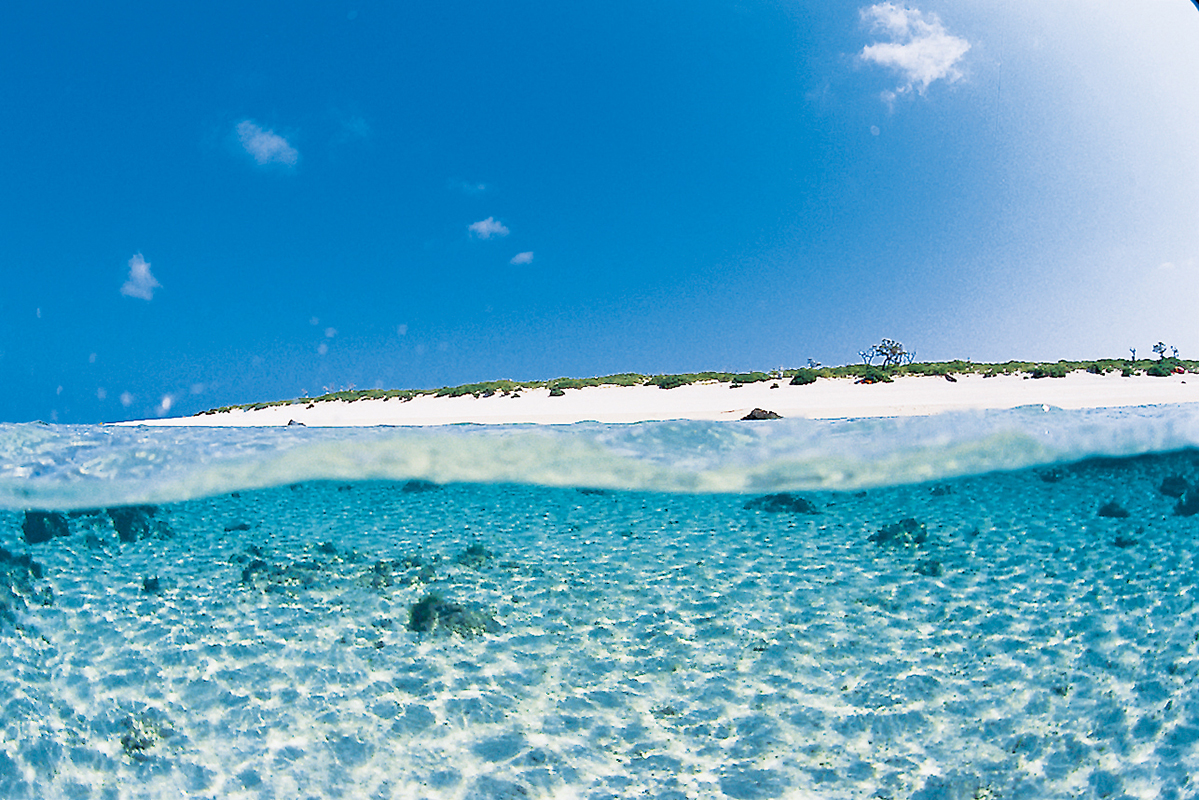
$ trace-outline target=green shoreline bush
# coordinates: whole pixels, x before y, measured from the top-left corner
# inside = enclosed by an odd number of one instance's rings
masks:
[[[985,378],[1000,375],[1026,374],[1033,378],[1060,378],[1078,370],[1101,375],[1117,371],[1126,377],[1141,374],[1158,377],[1172,376],[1177,369],[1192,373],[1200,372],[1200,362],[1172,357],[1157,359],[1101,359],[1084,361],[977,363],[968,361],[918,362],[885,367],[863,364],[783,370],[773,373],[755,371],[746,373],[708,372],[648,376],[635,373],[621,373],[602,377],[576,378],[562,377],[544,381],[497,380],[436,389],[345,390],[312,397],[224,406],[199,412],[195,416],[216,414],[238,410],[255,411],[278,406],[305,405],[333,401],[353,402],[372,399],[409,401],[418,396],[455,397],[470,395],[479,398],[500,394],[514,394],[524,389],[549,389],[553,396],[563,396],[564,390],[606,385],[627,386],[647,385],[667,389],[703,382],[716,382],[738,385],[790,378],[790,384],[800,386],[815,383],[818,378],[850,378],[864,382],[891,382],[895,376],[917,375],[932,376],[982,374]]]

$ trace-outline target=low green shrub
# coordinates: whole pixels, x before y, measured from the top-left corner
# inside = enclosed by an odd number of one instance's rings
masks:
[[[1031,377],[1036,379],[1049,377],[1054,378],[1065,378],[1069,370],[1064,362],[1059,362],[1055,364],[1041,364],[1035,365],[1031,368],[1030,373]]]
[[[790,382],[790,385],[808,385],[816,382],[818,376],[816,370],[805,368],[797,369]]]
[[[646,383],[657,386],[662,389],[671,389],[690,384],[692,381],[689,375],[660,375],[652,378]]]
[[[1175,369],[1180,366],[1176,359],[1170,358],[1166,358],[1155,362],[1146,369],[1146,374],[1151,376],[1162,377],[1167,377],[1173,374]]]

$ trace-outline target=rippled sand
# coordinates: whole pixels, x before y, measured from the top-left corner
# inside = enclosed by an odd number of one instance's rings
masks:
[[[791,798],[952,798],[1197,797],[1197,516],[1177,516],[1159,487],[1168,475],[1196,481],[1195,451],[845,494],[805,492],[817,513],[747,509],[748,496],[629,493],[480,485],[308,484],[159,506],[140,541],[121,543],[107,514],[75,516],[68,536],[27,546],[17,512],[0,515],[0,543],[13,554],[28,553],[45,568],[32,589],[54,593],[50,606],[21,585],[8,600],[16,621],[0,621],[0,797]],[[432,592],[494,622],[492,631],[445,633],[449,618],[429,633],[409,630],[411,606]],[[879,531],[911,517],[892,539]],[[1097,515],[1110,502],[1129,516]]]

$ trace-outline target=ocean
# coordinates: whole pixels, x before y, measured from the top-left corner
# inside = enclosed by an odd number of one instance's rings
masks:
[[[1195,404],[1073,411],[1047,407],[889,419],[320,429],[0,425],[0,798],[920,798],[1197,798],[1200,422]]]

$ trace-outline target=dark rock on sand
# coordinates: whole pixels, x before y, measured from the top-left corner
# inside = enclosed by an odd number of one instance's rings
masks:
[[[744,508],[748,510],[758,510],[770,513],[786,513],[819,514],[820,512],[812,502],[801,496],[788,493],[776,493],[752,499],[745,504]]]
[[[440,490],[442,486],[433,482],[424,480],[415,479],[408,481],[402,485],[401,491],[405,493],[419,493]]]
[[[28,554],[15,555],[0,546],[0,586],[7,587],[6,595],[20,607],[25,607],[27,601],[39,605],[52,605],[53,597],[49,587],[38,588],[36,582],[42,580],[44,575],[43,565],[33,560]],[[7,604],[3,604],[7,612],[1,615],[7,621],[12,621],[12,612]]]
[[[60,513],[31,510],[26,510],[23,525],[23,531],[26,542],[30,544],[42,543],[57,537],[64,537],[69,535],[69,526],[66,516]]]
[[[927,533],[925,525],[913,518],[906,518],[885,526],[869,537],[868,541],[883,545],[919,545],[927,541]]]
[[[1162,494],[1174,498],[1182,498],[1191,486],[1187,479],[1182,476],[1176,475],[1165,477],[1157,490]]]
[[[241,579],[244,585],[268,593],[279,593],[292,594],[316,587],[321,579],[328,575],[328,570],[325,564],[313,560],[287,561],[274,564],[265,557],[256,557],[246,562],[245,556],[235,556],[232,560],[236,563],[244,563]],[[261,549],[248,547],[248,551],[261,555]]]
[[[471,607],[441,598],[438,594],[429,593],[411,606],[408,627],[410,631],[445,635],[458,634],[462,636],[469,636],[495,632],[499,627],[495,619],[486,611],[477,607]]]
[[[477,542],[469,546],[455,557],[455,562],[473,569],[479,569],[484,567],[494,558],[495,554],[487,549],[481,544]]]
[[[746,421],[766,420],[783,419],[780,415],[775,412],[759,408],[755,408],[741,420]]]
[[[289,427],[306,427],[306,424],[290,418],[286,426]]]
[[[1200,491],[1194,486],[1189,488],[1184,496],[1179,500],[1174,508],[1174,514],[1177,516],[1194,516],[1200,513]]]
[[[1098,512],[1098,516],[1110,518],[1128,518],[1130,513],[1114,500],[1102,505]]]
[[[157,510],[154,506],[144,505],[134,505],[108,508],[107,512],[111,520],[121,542],[126,543],[134,542],[140,539],[146,538],[150,535],[151,521]]]
[[[934,559],[925,559],[917,564],[914,570],[916,574],[931,577],[938,577],[942,575],[944,570],[941,562]]]
[[[123,752],[135,761],[146,761],[149,757],[148,751],[172,734],[172,731],[165,723],[143,715],[127,717],[121,724],[120,728],[121,734],[119,738]]]

